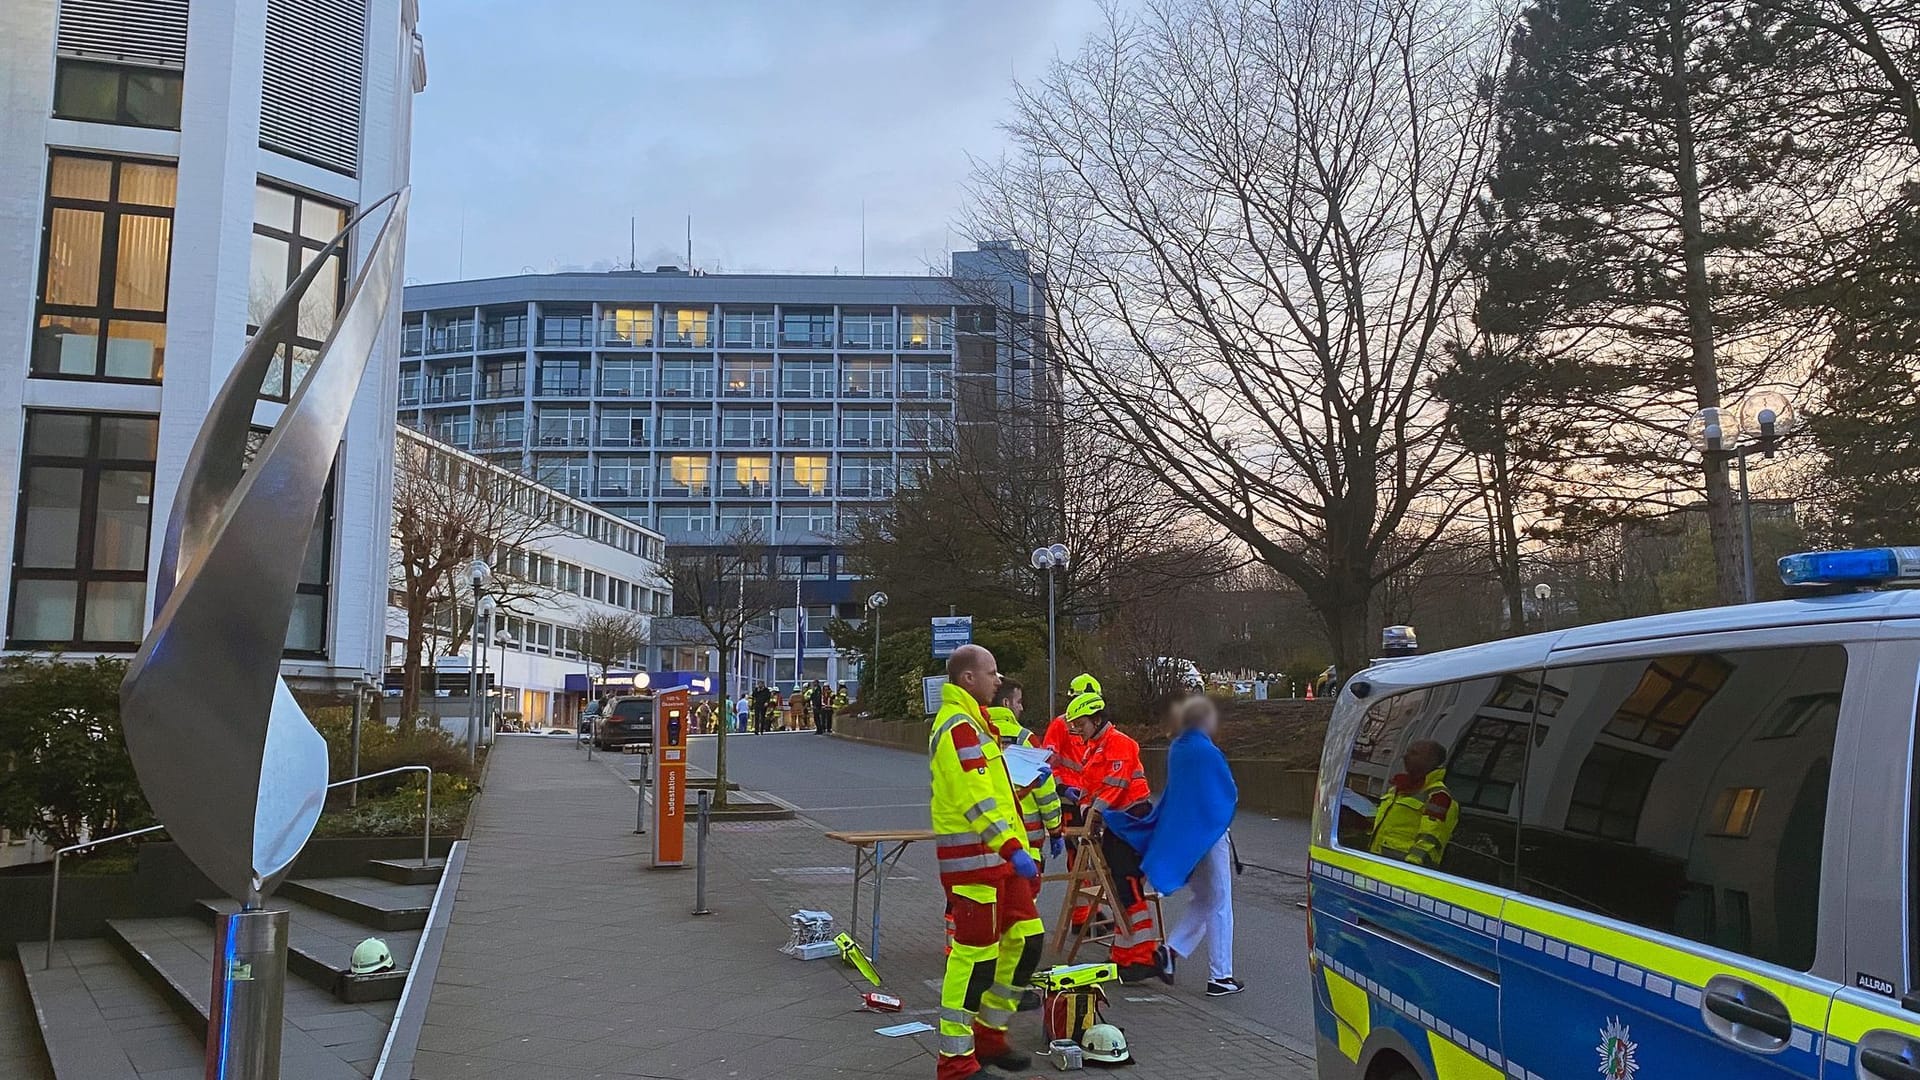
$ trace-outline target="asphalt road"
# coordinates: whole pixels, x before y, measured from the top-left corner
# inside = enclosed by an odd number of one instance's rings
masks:
[[[1307,822],[1240,813],[1232,833],[1246,872],[1235,880],[1236,973],[1249,987],[1243,995],[1209,1000],[1206,1007],[1225,1009],[1265,1028],[1286,1045],[1307,1055],[1313,1052],[1312,1017],[1305,962],[1305,911],[1297,907],[1306,897]],[[925,828],[928,824],[929,779],[924,755],[798,732],[728,736],[728,778],[746,789],[770,792],[828,830]],[[903,865],[912,868],[916,889],[936,880],[930,844],[911,848]],[[716,738],[703,735],[692,740],[691,765],[702,771],[713,771]],[[1204,958],[1196,957],[1183,969],[1178,992],[1198,994],[1205,980]],[[1051,921],[1059,910],[1058,884],[1042,896],[1041,911]],[[1185,900],[1178,895],[1167,902],[1167,917],[1173,920]]]

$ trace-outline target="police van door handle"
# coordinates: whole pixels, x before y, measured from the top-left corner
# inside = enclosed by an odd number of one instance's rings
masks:
[[[1897,1054],[1894,1050],[1864,1045],[1859,1051],[1859,1063],[1863,1070],[1885,1080],[1920,1080],[1920,1068],[1913,1061],[1914,1050],[1911,1043],[1903,1052]]]
[[[1793,1026],[1790,1013],[1774,995],[1745,981],[1722,975],[1714,977],[1705,989],[1702,1007],[1709,1026],[1720,1037],[1750,1048],[1774,1051],[1791,1040]]]

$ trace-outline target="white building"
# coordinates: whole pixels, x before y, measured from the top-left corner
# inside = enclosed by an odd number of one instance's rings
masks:
[[[0,584],[5,650],[26,652],[131,653],[145,633],[164,522],[205,413],[247,338],[251,320],[358,206],[369,205],[407,183],[412,98],[426,80],[413,0],[8,0],[0,4],[0,395],[0,543],[13,558]],[[396,282],[391,325],[363,380],[318,521],[288,640],[286,675],[297,687],[330,691],[379,671],[382,664],[400,299]],[[254,420],[272,426],[343,301],[349,268],[330,267],[300,324],[301,339],[263,385]],[[364,259],[378,221],[348,249],[350,264]]]
[[[462,462],[495,478],[485,489],[537,510],[545,526],[526,535],[520,550],[496,552],[495,559],[517,583],[496,617],[483,666],[489,686],[497,688],[496,709],[536,726],[569,725],[587,700],[589,667],[577,647],[582,620],[595,613],[634,615],[649,631],[655,615],[669,611],[668,586],[663,577],[664,540],[657,532],[411,430],[401,428],[404,456],[412,446]],[[407,627],[406,611],[395,594],[387,610],[388,686],[397,689]],[[457,712],[463,724],[471,648],[463,648],[458,655],[438,659],[439,688],[461,698]],[[648,652],[643,648],[630,657],[631,671],[646,668]],[[434,704],[423,697],[422,708],[431,713]]]

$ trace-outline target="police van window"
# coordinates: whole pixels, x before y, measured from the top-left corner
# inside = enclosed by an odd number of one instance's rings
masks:
[[[1548,670],[1542,692],[1560,696],[1556,718],[1540,725],[1523,789],[1518,870],[1520,889],[1533,895],[1804,971],[1813,962],[1819,876],[1831,757],[1846,666],[1844,646],[1822,646],[1682,654]]]
[[[1468,879],[1506,886],[1512,885],[1520,786],[1533,733],[1533,714],[1544,690],[1535,676],[1494,676],[1401,693],[1376,700],[1365,713],[1350,757],[1337,837],[1343,846]]]

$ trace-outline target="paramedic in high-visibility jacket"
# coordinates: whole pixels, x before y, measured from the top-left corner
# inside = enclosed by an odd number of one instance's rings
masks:
[[[1459,820],[1459,808],[1446,785],[1445,748],[1431,740],[1418,740],[1409,745],[1403,757],[1405,771],[1391,778],[1390,788],[1376,807],[1369,845],[1370,852],[1425,867],[1438,867]]]
[[[982,1063],[1015,1072],[1031,1067],[1031,1056],[1011,1048],[1006,1034],[1018,1006],[1018,988],[1028,982],[1039,961],[1043,935],[1035,903],[1039,867],[1027,841],[1016,795],[985,712],[1000,682],[996,661],[988,650],[970,643],[955,650],[948,662],[948,677],[930,737],[931,813],[939,872],[953,928],[953,940],[940,990],[937,1080],[958,1080],[982,1072]]]
[[[1085,740],[1083,813],[1091,828],[1099,829],[1100,848],[1120,895],[1113,899],[1115,924],[1110,959],[1118,967],[1122,981],[1130,983],[1167,975],[1154,959],[1161,941],[1153,920],[1139,853],[1114,833],[1098,828],[1099,816],[1125,815],[1140,818],[1150,810],[1149,790],[1137,742],[1108,721],[1102,696],[1090,691],[1075,696],[1065,714]]]

